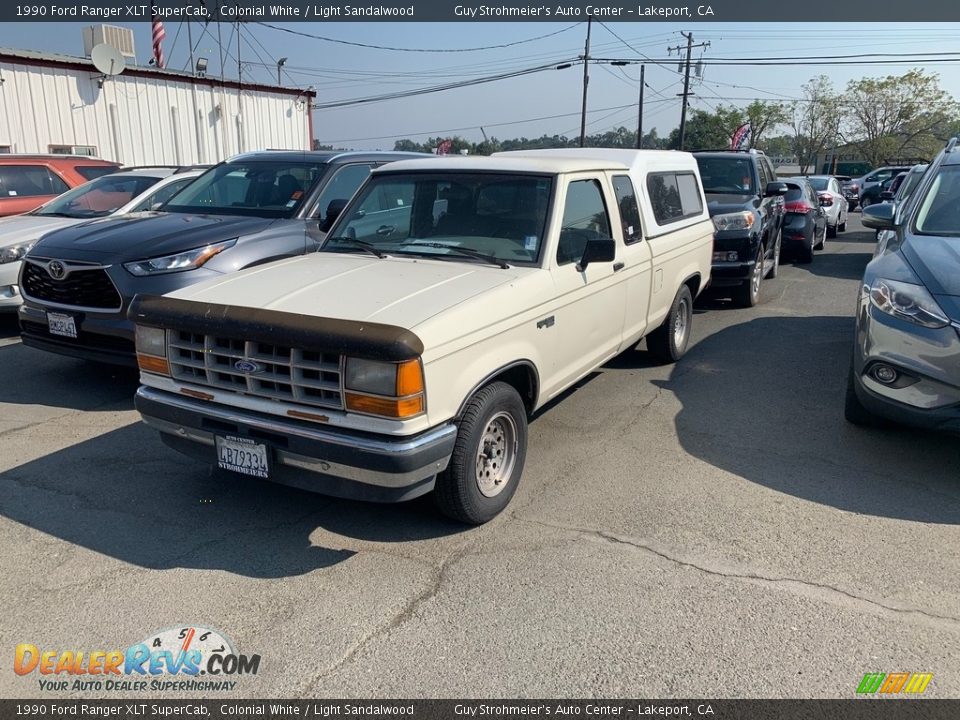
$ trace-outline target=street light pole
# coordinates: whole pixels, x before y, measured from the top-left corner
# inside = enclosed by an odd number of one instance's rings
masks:
[[[643,107],[644,103],[645,71],[645,66],[641,63],[640,70],[640,79],[639,102],[638,119],[637,140],[636,149],[642,149],[643,143]]]
[[[587,96],[589,80],[589,74],[588,70],[590,57],[590,43],[592,20],[592,15],[588,15],[587,31],[583,61],[584,68],[582,98],[581,127],[579,145],[581,148],[585,146],[586,130],[587,100]]]
[[[281,68],[286,64],[287,58],[283,57],[277,60],[277,82],[278,86],[282,85],[281,78]]]

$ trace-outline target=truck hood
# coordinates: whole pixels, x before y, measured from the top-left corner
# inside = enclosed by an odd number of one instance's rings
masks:
[[[0,248],[37,240],[46,233],[84,222],[82,219],[55,217],[50,217],[35,215],[19,215],[0,218]]]
[[[331,253],[313,253],[306,256],[272,263],[225,276],[170,293],[170,297],[201,302],[259,308],[339,319],[376,322],[411,329],[435,315],[516,278],[518,270],[453,261],[388,257],[381,259],[365,256]]]
[[[921,281],[933,295],[960,297],[960,237],[913,236],[901,246],[901,252]]]
[[[172,254],[262,231],[275,221],[268,219],[252,217],[145,212],[86,221],[48,234],[36,245],[31,254],[35,256],[113,264]]]
[[[728,213],[737,212],[756,208],[757,205],[755,196],[736,194],[707,193],[706,195],[708,210],[711,217],[721,214]]]

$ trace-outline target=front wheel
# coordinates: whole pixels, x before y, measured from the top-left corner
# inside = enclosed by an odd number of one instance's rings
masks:
[[[764,246],[760,241],[754,268],[748,281],[737,288],[734,298],[735,302],[742,307],[753,307],[758,304],[760,296],[760,290],[764,274],[763,270],[764,266]]]
[[[527,413],[520,396],[513,387],[503,382],[494,382],[478,390],[468,402],[461,419],[457,439],[447,469],[438,476],[434,494],[436,502],[441,512],[451,518],[469,524],[478,525],[489,521],[505,508],[515,493],[524,466],[527,443]]]
[[[690,289],[684,284],[678,291],[667,317],[662,325],[647,337],[647,348],[655,357],[666,363],[673,363],[680,359],[685,353],[689,342],[692,319],[693,298]]]
[[[781,250],[782,252],[782,230],[779,231],[775,242],[772,267],[767,276],[768,278],[773,279],[777,277],[779,273],[779,268],[782,257]]]

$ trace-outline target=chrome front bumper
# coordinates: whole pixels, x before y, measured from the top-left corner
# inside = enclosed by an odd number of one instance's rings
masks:
[[[436,475],[446,469],[457,434],[457,426],[448,423],[411,437],[396,437],[351,432],[188,398],[141,385],[136,394],[135,403],[146,424],[160,431],[163,441],[180,452],[216,464],[215,437],[220,436],[237,436],[251,439],[268,447],[271,460],[270,480],[333,496],[384,502],[404,501],[433,490]]]

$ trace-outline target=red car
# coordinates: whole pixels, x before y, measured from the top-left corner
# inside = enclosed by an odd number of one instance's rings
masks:
[[[25,213],[30,211],[72,188],[98,177],[115,171],[121,166],[117,163],[87,156],[71,155],[25,155],[5,154],[0,156],[0,217]]]

